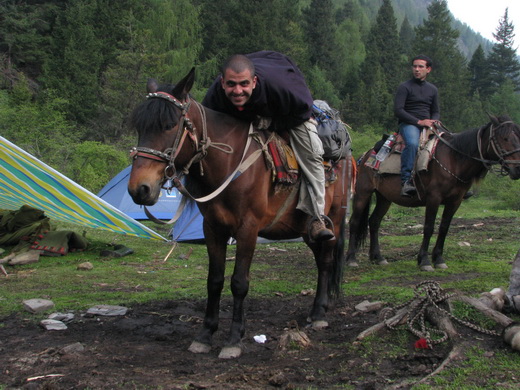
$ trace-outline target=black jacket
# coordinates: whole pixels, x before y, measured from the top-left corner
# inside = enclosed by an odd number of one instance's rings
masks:
[[[440,119],[440,113],[438,91],[434,85],[424,80],[411,79],[399,85],[396,94],[394,102],[394,112],[400,123],[406,123],[416,125],[419,120],[428,119]]]
[[[245,55],[254,62],[257,79],[257,83],[248,102],[244,105],[244,109],[239,111],[227,98],[221,85],[221,75],[216,79],[208,90],[202,104],[211,109],[229,114],[249,122],[253,121],[259,116],[272,118],[272,130],[282,131],[290,129],[303,123],[311,117],[313,100],[303,75],[290,58],[280,53],[272,51],[262,51]]]

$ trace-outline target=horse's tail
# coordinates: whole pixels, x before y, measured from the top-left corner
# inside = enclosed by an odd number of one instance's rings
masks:
[[[369,215],[372,197],[371,195],[365,206],[359,215],[358,225],[356,230],[350,233],[353,233],[353,238],[355,242],[356,246],[356,250],[365,245],[366,240],[368,235],[369,221]]]
[[[340,296],[342,292],[341,288],[343,279],[344,267],[344,254],[346,234],[346,218],[342,218],[342,219],[339,231],[340,232],[339,237],[336,237],[336,242],[333,253],[333,263],[332,270],[329,277],[328,290],[328,297],[334,300]]]

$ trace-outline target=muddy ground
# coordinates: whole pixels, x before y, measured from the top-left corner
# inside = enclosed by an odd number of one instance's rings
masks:
[[[339,388],[362,389],[406,388],[426,377],[441,364],[453,347],[449,341],[430,350],[414,348],[415,336],[400,333],[397,350],[390,342],[392,336],[388,331],[379,344],[369,347],[354,340],[360,332],[380,321],[377,313],[359,313],[353,308],[364,298],[344,296],[328,316],[329,328],[318,331],[306,328],[306,319],[313,297],[303,294],[291,297],[277,296],[267,299],[248,298],[246,306],[247,326],[243,355],[237,360],[218,360],[218,352],[223,344],[230,321],[231,301],[224,298],[221,308],[221,326],[215,337],[213,350],[208,355],[194,355],[186,350],[201,325],[204,309],[204,300],[171,300],[135,306],[123,317],[88,317],[78,312],[66,331],[45,331],[33,322],[24,321],[17,314],[0,320],[0,388],[15,389],[179,389],[320,389]],[[474,339],[492,355],[509,348],[494,337],[478,334],[463,328],[464,336]],[[280,346],[282,335],[290,329],[299,329],[305,332],[311,341],[311,346],[303,347],[293,343],[283,350]],[[260,249],[255,262],[296,261],[287,253],[278,253]],[[256,343],[252,336],[264,334],[268,338],[265,344]],[[81,344],[79,349],[71,351],[64,347]],[[418,282],[424,279],[424,274],[418,273]],[[399,255],[413,257],[414,253],[403,253]],[[464,224],[466,231],[471,222]]]

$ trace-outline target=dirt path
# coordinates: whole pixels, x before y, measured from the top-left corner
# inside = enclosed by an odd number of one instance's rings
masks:
[[[293,297],[275,297],[263,300],[248,298],[246,307],[247,327],[244,343],[245,353],[238,360],[224,361],[217,358],[219,348],[223,345],[230,320],[230,299],[224,299],[222,305],[221,330],[217,332],[213,349],[208,355],[194,355],[186,350],[199,328],[203,315],[204,301],[174,300],[132,307],[125,317],[88,317],[76,312],[76,317],[65,331],[45,331],[34,323],[25,321],[15,315],[2,319],[0,327],[0,387],[34,389],[263,389],[273,388],[294,389],[324,389],[341,387],[359,389],[405,388],[429,374],[444,360],[452,347],[449,342],[437,346],[432,350],[415,350],[415,337],[401,334],[398,340],[389,333],[369,348],[363,343],[355,342],[356,335],[379,321],[376,313],[358,313],[354,308],[363,298],[343,297],[329,316],[329,328],[319,331],[305,328],[306,316],[313,298],[309,295],[300,295]],[[306,332],[312,342],[311,346],[304,348],[293,345],[284,351],[277,347],[282,334],[292,327],[297,327]],[[491,336],[480,336],[478,343],[492,354],[508,349]],[[265,344],[256,343],[252,336],[262,334],[268,336]],[[80,348],[75,352],[67,352],[67,347],[80,342]],[[273,261],[264,253],[260,252],[257,261]],[[464,223],[465,232],[472,223]]]

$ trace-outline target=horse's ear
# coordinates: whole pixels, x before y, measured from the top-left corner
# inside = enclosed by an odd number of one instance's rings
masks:
[[[148,93],[152,93],[157,91],[158,87],[158,84],[156,80],[151,78],[147,80],[147,83],[146,88]]]
[[[195,77],[195,67],[193,67],[190,71],[182,80],[177,83],[173,91],[173,95],[181,99],[185,99],[193,86]]]
[[[496,126],[500,123],[499,122],[498,118],[494,115],[493,116],[490,112],[486,111],[486,113],[488,116],[490,120],[490,122]]]

